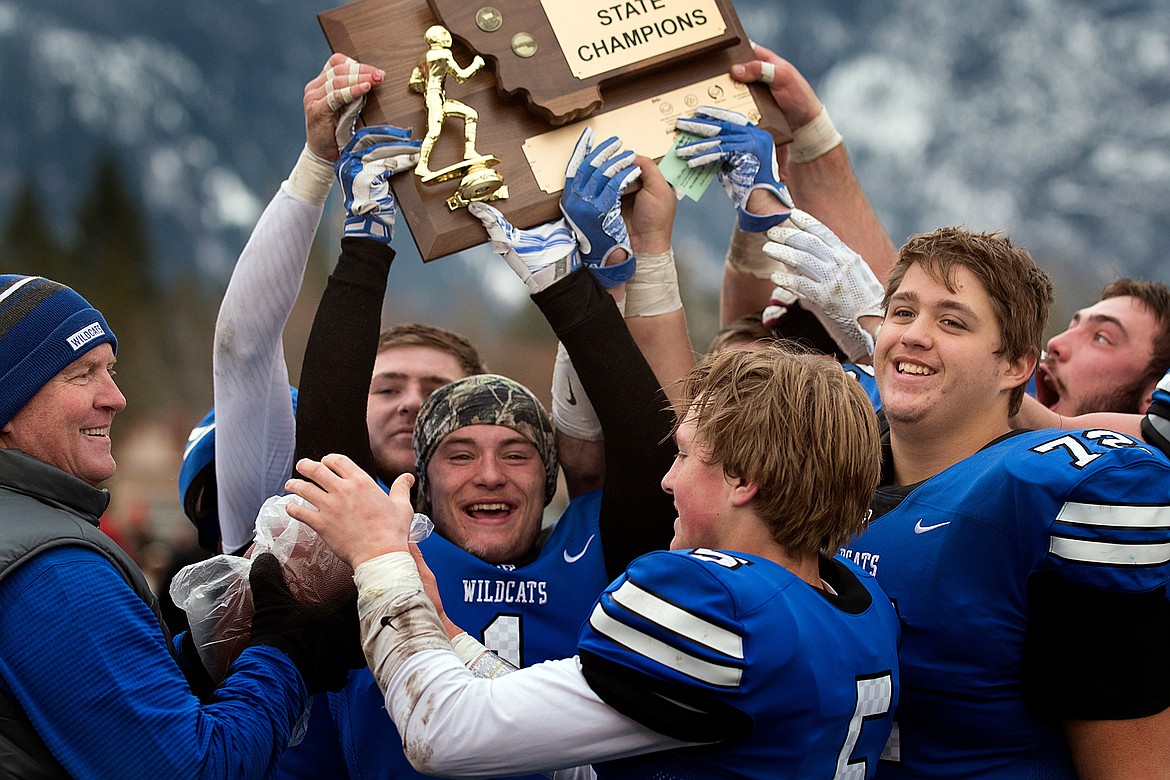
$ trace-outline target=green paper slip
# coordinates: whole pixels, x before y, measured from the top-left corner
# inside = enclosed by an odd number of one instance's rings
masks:
[[[700,138],[680,131],[673,144],[657,165],[666,179],[676,190],[695,201],[699,200],[716,176],[721,162],[717,161],[698,168],[689,168],[685,160],[677,156],[673,150],[682,143],[698,140]]]

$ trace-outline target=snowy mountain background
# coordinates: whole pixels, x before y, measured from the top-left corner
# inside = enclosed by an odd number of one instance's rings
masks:
[[[795,62],[817,89],[845,137],[860,177],[896,245],[911,234],[946,224],[1007,230],[1055,275],[1062,304],[1074,309],[1091,301],[1103,282],[1119,274],[1170,279],[1164,259],[1170,245],[1170,3],[1154,0],[989,0],[979,3],[902,0],[735,1],[748,34]],[[0,0],[0,72],[5,89],[0,126],[0,219],[21,182],[31,181],[62,232],[100,154],[114,155],[147,212],[158,277],[164,284],[192,266],[211,289],[222,288],[259,212],[289,169],[303,141],[302,88],[329,54],[314,14],[335,4],[302,0],[210,0],[165,4],[139,0]],[[523,289],[499,262],[476,250],[426,267],[409,261],[409,284],[446,293],[422,296],[433,312],[453,289],[490,287],[491,298],[508,308],[523,299]],[[687,203],[675,235],[689,277],[699,289],[714,290],[732,213],[715,186],[699,205]],[[404,234],[395,245],[408,255],[414,248]]]
[[[190,546],[192,533],[176,502],[175,477],[186,434],[211,403],[210,332],[217,302],[257,216],[289,170],[303,143],[302,90],[330,53],[315,18],[332,0],[209,0],[161,4],[150,0],[0,0],[0,224],[28,226],[27,204],[38,201],[45,213],[31,242],[87,279],[82,289],[103,307],[120,334],[119,379],[132,405],[119,419],[111,526],[131,538],[168,540],[140,547],[144,568],[157,572],[167,564],[146,551]],[[896,245],[914,233],[953,223],[980,230],[1005,229],[1053,274],[1058,298],[1048,329],[1060,330],[1073,310],[1092,302],[1105,281],[1122,274],[1170,281],[1166,256],[1170,251],[1170,4],[1164,0],[867,0],[734,0],[748,34],[794,62],[819,92],[847,141],[858,175]],[[484,248],[423,266],[401,227],[387,305],[387,321],[421,320],[465,332],[478,343],[492,369],[515,376],[546,398],[553,338],[511,272]],[[717,327],[717,288],[732,212],[717,186],[698,204],[684,201],[674,236],[694,343],[702,350]],[[305,334],[336,239],[340,208],[334,195],[302,299],[285,334],[294,381]],[[125,254],[153,267],[155,285],[138,284],[142,266],[112,267]],[[0,260],[0,271],[27,271],[16,254]]]

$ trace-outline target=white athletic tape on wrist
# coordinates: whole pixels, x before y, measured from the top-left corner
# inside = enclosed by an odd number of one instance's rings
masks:
[[[359,617],[378,607],[388,594],[423,590],[421,578],[413,558],[408,551],[388,552],[355,566],[354,579],[358,589],[358,607]]]
[[[774,81],[775,77],[775,68],[774,64],[767,62],[761,62],[761,70],[760,79],[763,83],[771,85]]]
[[[318,205],[324,204],[329,194],[334,180],[334,171],[333,164],[317,155],[306,144],[302,151],[287,180],[288,189],[291,194],[304,201]]]
[[[822,106],[822,110],[813,121],[795,131],[789,149],[789,162],[798,164],[809,162],[818,158],[842,143],[844,139],[833,124],[826,107]]]
[[[517,670],[516,666],[494,653],[466,633],[458,635],[451,640],[453,648],[463,663],[471,672],[474,677],[485,679],[491,679],[505,675]]]
[[[740,229],[737,224],[733,231],[726,256],[726,262],[731,268],[740,273],[762,279],[770,280],[773,273],[782,269],[782,264],[763,253],[763,246],[767,241],[767,233],[751,233]]]
[[[593,407],[581,384],[577,373],[563,345],[559,343],[553,371],[552,396],[552,418],[558,430],[574,438],[586,441],[600,441],[603,436],[600,422]]]
[[[653,316],[676,311],[682,307],[673,249],[669,247],[666,253],[658,254],[639,254],[637,270],[634,275],[626,285],[625,316]]]

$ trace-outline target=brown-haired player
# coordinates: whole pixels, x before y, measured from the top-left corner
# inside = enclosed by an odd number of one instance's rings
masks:
[[[423,591],[429,572],[407,545],[411,476],[402,476],[387,495],[359,468],[341,454],[297,464],[307,480],[291,480],[288,487],[318,509],[299,513],[356,569],[367,656],[413,765],[429,774],[481,776],[545,770],[591,763],[599,778],[700,776],[791,777],[872,776],[897,694],[897,621],[890,603],[864,572],[829,555],[835,543],[865,527],[868,501],[878,477],[878,427],[864,391],[833,360],[771,348],[757,351],[729,350],[708,358],[687,378],[682,421],[674,432],[679,455],[661,483],[679,511],[670,551],[652,552],[636,560],[601,596],[579,638],[577,656],[519,670],[490,681],[476,679],[463,666],[447,638],[462,635]],[[556,718],[556,733],[543,727]]]
[[[1155,386],[1170,367],[1170,288],[1160,282],[1122,278],[1107,284],[1099,301],[1076,312],[1066,330],[1048,340],[1046,357],[1037,368],[1036,398],[1052,411],[1067,417],[1093,412],[1116,412],[1130,414],[1144,414],[1148,409]]]
[[[889,429],[883,474],[869,528],[841,551],[872,572],[897,606],[904,630],[899,654],[903,688],[892,739],[878,778],[960,777],[1153,777],[1164,771],[1170,746],[1170,680],[1164,660],[1170,650],[1170,619],[1165,590],[1170,568],[1170,464],[1137,441],[1106,430],[1016,430],[1010,421],[1037,360],[1052,289],[1047,275],[1005,236],[945,228],[907,241],[889,277],[884,323],[877,335],[874,368]]]

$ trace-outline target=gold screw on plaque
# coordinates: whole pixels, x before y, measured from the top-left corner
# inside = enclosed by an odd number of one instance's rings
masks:
[[[511,41],[511,48],[514,54],[523,58],[528,58],[533,56],[537,51],[538,46],[534,37],[530,33],[524,32],[515,34]]]
[[[477,134],[478,112],[465,103],[446,97],[445,82],[449,74],[461,84],[476,74],[486,63],[478,54],[467,68],[460,68],[450,50],[452,36],[444,26],[436,25],[428,28],[424,36],[428,49],[410,75],[409,88],[424,95],[427,111],[427,132],[421,144],[419,159],[415,172],[425,184],[440,182],[462,176],[458,191],[445,201],[452,211],[473,202],[506,198],[508,194],[501,175],[490,166],[500,163],[495,156],[479,154],[475,148]],[[434,171],[430,170],[430,156],[447,116],[462,118],[464,123],[464,158],[459,162]]]
[[[478,9],[475,19],[477,25],[483,32],[494,32],[502,26],[502,14],[497,8],[490,6],[485,6]]]

